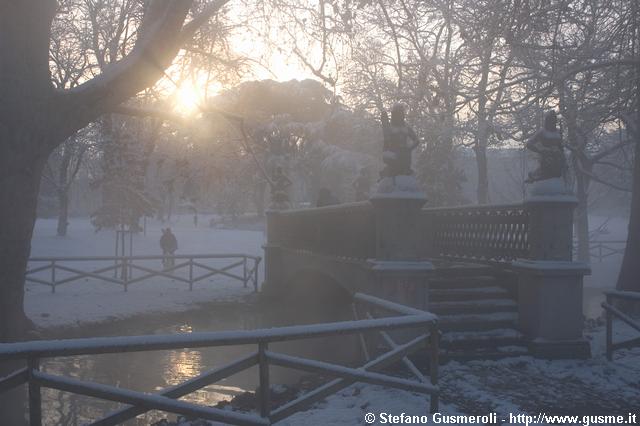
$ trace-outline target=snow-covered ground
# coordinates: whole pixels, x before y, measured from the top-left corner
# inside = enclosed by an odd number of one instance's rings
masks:
[[[253,286],[243,287],[242,283],[219,274],[209,279],[195,284],[193,292],[188,290],[188,285],[165,278],[156,278],[134,284],[125,293],[119,284],[99,282],[92,279],[75,281],[57,287],[53,295],[48,287],[33,283],[27,283],[25,297],[25,308],[28,315],[39,327],[67,326],[115,319],[150,313],[185,311],[209,302],[224,302],[237,300],[253,293]],[[240,253],[262,256],[263,232],[258,231],[231,230],[208,228],[208,220],[200,217],[200,226],[196,229],[190,216],[179,216],[172,223],[162,224],[153,220],[148,220],[146,236],[141,234],[134,236],[133,255],[161,255],[159,243],[161,228],[170,226],[178,240],[179,248],[176,254],[207,254]],[[67,237],[56,237],[56,219],[38,219],[32,241],[32,257],[93,256],[113,256],[115,248],[115,232],[106,230],[96,233],[87,218],[71,218]],[[85,271],[90,267],[109,266],[98,262],[71,265]],[[261,262],[259,282],[264,278]]]

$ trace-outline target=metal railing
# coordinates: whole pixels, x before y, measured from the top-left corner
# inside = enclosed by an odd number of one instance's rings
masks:
[[[529,212],[524,204],[507,204],[503,205],[481,205],[435,208],[426,208],[422,210],[425,240],[428,244],[427,251],[428,256],[452,259],[499,263],[507,263],[517,258],[528,258],[530,254],[529,241]]]
[[[376,384],[430,395],[430,408],[434,413],[438,407],[438,342],[437,317],[430,313],[413,309],[367,295],[356,294],[353,302],[396,314],[390,317],[255,330],[178,334],[77,339],[0,344],[0,361],[25,358],[27,366],[0,379],[0,393],[24,384],[28,386],[30,426],[42,425],[41,387],[45,387],[127,404],[129,405],[91,424],[104,426],[118,424],[150,410],[157,410],[239,425],[268,425],[288,417],[356,382]],[[241,345],[256,344],[257,350],[227,365],[203,373],[189,380],[155,394],[149,394],[47,373],[40,370],[40,359],[45,358],[114,353]],[[388,343],[390,350],[368,361],[358,369],[269,351],[269,343],[366,332],[380,332]],[[176,399],[256,365],[258,366],[259,386],[256,397],[259,415],[236,412],[193,404]],[[322,373],[338,378],[275,409],[271,408],[269,367],[272,365]],[[429,341],[430,383],[417,371],[418,381],[382,374],[379,370],[398,361],[406,362],[407,355],[424,346]],[[402,329],[419,329],[418,335],[403,343],[394,342],[387,332]]]
[[[640,293],[620,291],[605,291],[606,301],[602,303],[606,316],[606,355],[608,360],[611,361],[613,356],[613,352],[618,349],[629,348],[640,346],[640,337],[630,339],[614,343],[613,340],[613,321],[614,317],[624,322],[640,333],[640,321],[637,320],[626,314],[613,305],[613,299],[634,303],[640,307]]]
[[[195,255],[153,256],[126,256],[122,257],[108,256],[62,257],[30,257],[25,277],[25,281],[51,287],[52,294],[61,285],[88,279],[93,279],[122,286],[123,290],[127,291],[130,285],[158,277],[170,279],[189,286],[189,290],[193,290],[193,284],[218,275],[241,281],[246,288],[250,281],[258,291],[258,270],[261,257],[244,254],[201,254]],[[227,262],[221,266],[216,263]]]
[[[589,242],[590,257],[598,260],[598,262],[602,262],[605,258],[616,255],[624,255],[626,244],[626,240],[593,240]]]

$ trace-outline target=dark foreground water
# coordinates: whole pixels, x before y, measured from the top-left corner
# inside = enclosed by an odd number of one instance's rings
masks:
[[[146,392],[157,392],[166,387],[178,384],[203,372],[229,363],[257,349],[256,345],[241,346],[115,354],[80,356],[43,360],[43,368],[46,372]],[[180,333],[265,328],[296,323],[318,322],[287,313],[285,308],[254,304],[238,304],[218,306],[185,314],[176,314],[160,317],[120,321],[112,326],[100,325],[91,333],[84,330],[83,335],[131,335]],[[95,420],[121,406],[120,404],[43,388],[43,416],[45,425],[80,425]],[[272,345],[273,350],[335,362],[344,362],[352,355],[355,348],[353,339],[340,337],[331,339],[317,339]],[[254,391],[258,381],[257,366],[182,398],[187,401],[210,406],[246,391]],[[301,373],[271,366],[272,384],[285,384],[297,382]],[[166,417],[173,419],[173,415],[152,411],[126,424],[133,425],[147,425]]]

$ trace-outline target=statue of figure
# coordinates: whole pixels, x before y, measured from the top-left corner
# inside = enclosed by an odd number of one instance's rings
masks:
[[[287,189],[292,183],[290,179],[285,175],[281,167],[277,166],[275,169],[270,184],[272,204],[272,209],[285,209],[290,207],[290,201],[287,193]]]
[[[367,168],[364,167],[360,169],[359,174],[353,183],[353,185],[355,192],[355,201],[366,201],[369,197],[371,182],[369,172]]]
[[[524,183],[530,183],[546,179],[563,177],[567,165],[563,150],[562,141],[562,137],[556,126],[557,124],[557,117],[555,111],[551,110],[546,113],[544,119],[544,127],[536,132],[532,138],[526,144],[526,148],[539,155],[539,167],[530,173]]]
[[[419,141],[414,131],[405,122],[405,110],[402,104],[396,103],[392,109],[390,122],[386,111],[382,112],[381,117],[384,141],[383,150],[383,161],[385,164],[385,168],[381,173],[381,177],[394,177],[400,175],[410,175],[414,172],[411,169],[411,163],[412,151],[418,146]]]

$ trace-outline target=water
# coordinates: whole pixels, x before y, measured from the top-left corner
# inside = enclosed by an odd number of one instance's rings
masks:
[[[257,345],[223,347],[79,356],[50,359],[42,362],[43,370],[49,373],[145,392],[158,392],[167,387],[179,384],[207,370],[225,365],[257,350]],[[263,328],[298,323],[319,322],[294,316],[283,309],[253,304],[249,305],[229,305],[217,306],[211,310],[172,315],[161,318],[125,321],[99,327],[91,335],[121,335],[164,334]],[[116,403],[49,389],[42,389],[44,425],[80,425],[96,420],[123,405]],[[355,348],[354,338],[336,337],[277,344],[271,345],[270,349],[285,353],[334,362],[343,363],[354,356]],[[258,371],[256,366],[181,398],[192,403],[210,406],[246,391],[254,391],[258,382]],[[294,371],[271,367],[272,384],[288,384],[297,382],[302,374]],[[129,425],[148,425],[164,418],[174,419],[175,415],[152,411],[125,424]]]

